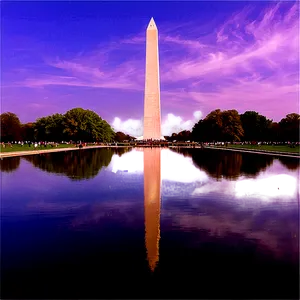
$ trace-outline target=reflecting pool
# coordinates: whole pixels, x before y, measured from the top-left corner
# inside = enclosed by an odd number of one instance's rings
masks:
[[[256,154],[204,149],[180,149],[174,150],[157,148],[90,149],[2,159],[1,164],[1,298],[94,298],[262,298],[276,299],[299,298],[299,159]]]

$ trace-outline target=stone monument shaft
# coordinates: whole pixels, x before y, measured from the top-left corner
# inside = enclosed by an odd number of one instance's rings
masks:
[[[160,90],[159,67],[159,62],[158,39],[158,31],[155,23],[153,18],[151,18],[146,33],[146,65],[145,84],[144,107],[144,130],[143,139],[161,139],[161,122],[160,99]]]

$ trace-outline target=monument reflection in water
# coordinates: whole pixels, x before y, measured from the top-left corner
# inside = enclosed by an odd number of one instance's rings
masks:
[[[154,271],[159,260],[159,251],[160,229],[160,215],[161,193],[161,148],[144,148],[144,195],[145,217],[145,242],[147,254],[147,257],[151,271]]]

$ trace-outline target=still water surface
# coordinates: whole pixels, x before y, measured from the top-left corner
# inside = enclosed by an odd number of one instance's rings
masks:
[[[167,149],[96,149],[1,159],[2,194],[1,211],[1,262],[2,298],[126,298],[131,297],[150,298],[299,298],[299,160],[253,154],[201,149],[184,149],[175,151]]]

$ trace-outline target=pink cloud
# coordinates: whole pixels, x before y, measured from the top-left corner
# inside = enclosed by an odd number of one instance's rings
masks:
[[[271,80],[265,82],[253,81],[248,81],[250,82],[240,80],[233,85],[222,88],[216,92],[186,91],[176,92],[177,98],[183,101],[187,101],[191,99],[198,103],[198,108],[205,107],[204,113],[207,114],[211,111],[218,108],[223,109],[236,109],[241,113],[247,110],[255,110],[269,117],[271,117],[276,121],[278,121],[287,114],[294,111],[299,111],[298,94],[299,96],[299,85],[295,83],[278,86]],[[170,92],[169,96],[173,95]]]
[[[299,80],[299,26],[298,21],[299,15],[298,4],[277,3],[270,6],[255,20],[251,19],[252,7],[249,6],[233,15],[220,26],[212,29],[205,37],[201,28],[202,24],[200,20],[195,23],[159,26],[162,99],[162,110],[188,115],[194,110],[201,110],[205,114],[216,108],[228,109],[235,108],[240,112],[247,110],[256,110],[275,120],[282,118],[283,114],[298,110]],[[68,59],[58,58],[45,58],[45,65],[48,69],[41,74],[37,74],[36,70],[28,70],[18,74],[17,86],[36,88],[51,86],[68,86],[118,90],[124,94],[132,90],[139,93],[143,102],[144,77],[145,61],[144,55],[145,31],[136,35],[102,45],[90,52],[82,52]],[[202,38],[192,38],[184,34],[189,32],[193,27],[193,36]],[[280,8],[290,6],[284,14]]]
[[[85,66],[81,64],[73,62],[67,61],[58,61],[58,62],[50,64],[52,66],[61,69],[69,71],[75,74],[87,74],[96,78],[102,78],[104,75],[105,74],[98,69],[99,68]]]
[[[50,85],[54,85],[82,87],[105,88],[130,90],[132,89],[136,91],[137,87],[134,83],[121,78],[119,80],[113,81],[106,80],[101,82],[93,81],[87,81],[79,80],[73,77],[53,76],[46,76],[45,78],[35,79],[26,79],[22,84],[22,86],[31,87],[31,88],[36,87],[41,87]]]

